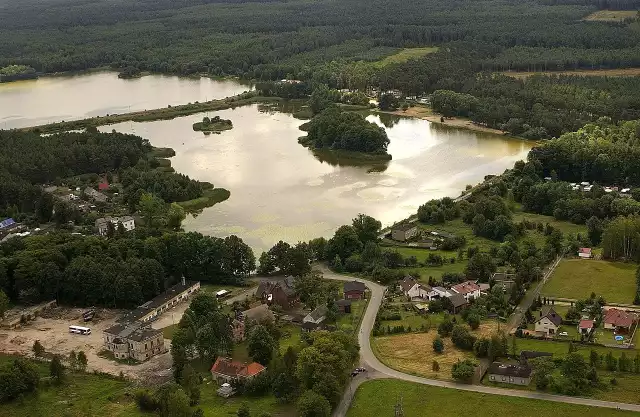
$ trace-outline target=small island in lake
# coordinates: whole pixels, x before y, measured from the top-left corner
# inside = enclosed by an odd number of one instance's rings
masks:
[[[299,138],[299,143],[314,150],[325,150],[342,153],[356,159],[385,161],[391,159],[391,155],[387,153],[387,147],[389,143],[389,139],[385,130],[377,125],[369,122],[359,113],[343,111],[338,106],[331,106],[318,114],[308,122],[302,125],[300,129],[308,132],[307,136]]]
[[[202,122],[198,122],[193,124],[193,131],[214,132],[220,132],[226,130],[232,129],[233,127],[231,120],[221,119],[218,115],[212,118],[206,117],[203,118]]]
[[[37,73],[35,69],[31,67],[23,65],[10,65],[6,67],[0,68],[0,82],[7,82],[21,80],[31,79],[35,79],[38,77]]]

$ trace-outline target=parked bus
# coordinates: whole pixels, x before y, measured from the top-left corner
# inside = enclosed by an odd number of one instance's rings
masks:
[[[90,335],[91,333],[91,329],[86,327],[72,325],[70,326],[69,327],[69,332],[72,333],[84,335]]]

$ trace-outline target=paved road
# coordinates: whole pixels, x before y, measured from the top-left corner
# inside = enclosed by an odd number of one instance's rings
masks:
[[[365,283],[370,291],[370,298],[368,306],[363,317],[358,336],[360,347],[361,366],[365,367],[369,371],[354,378],[352,382],[347,388],[339,405],[334,412],[333,417],[345,417],[349,408],[353,395],[359,385],[368,380],[382,378],[393,378],[428,385],[489,394],[536,399],[598,407],[614,408],[640,412],[640,405],[603,401],[585,398],[563,396],[529,391],[506,389],[480,385],[461,384],[453,382],[429,379],[411,375],[389,368],[378,360],[371,349],[370,336],[377,313],[387,288],[367,280],[333,273],[324,266],[319,266],[325,278],[334,280],[347,281],[355,280]]]

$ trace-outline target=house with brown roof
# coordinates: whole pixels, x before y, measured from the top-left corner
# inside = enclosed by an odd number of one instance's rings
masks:
[[[293,277],[288,277],[281,281],[261,281],[256,291],[256,297],[261,299],[264,303],[280,305],[285,310],[294,306],[298,301],[298,297],[295,288]]]
[[[551,336],[557,334],[559,328],[562,322],[562,318],[553,308],[549,308],[546,312],[540,311],[541,316],[535,323],[535,331],[541,333],[542,333],[546,336]]]
[[[255,362],[248,364],[235,361],[229,358],[218,357],[210,371],[213,379],[219,383],[231,383],[232,381],[243,380],[247,381],[253,378],[260,373],[266,370],[266,368],[260,364]]]
[[[365,295],[366,287],[364,283],[357,281],[350,281],[343,284],[344,299],[351,300],[364,299]]]
[[[450,312],[453,314],[456,314],[467,307],[469,303],[467,299],[465,299],[463,295],[458,293],[454,293],[447,297],[451,302],[452,308]]]
[[[629,333],[632,326],[636,319],[634,315],[626,311],[620,309],[614,308],[610,308],[605,312],[603,320],[603,327],[609,330],[613,330],[617,333]]]
[[[473,281],[469,280],[462,283],[457,284],[451,287],[452,292],[462,295],[468,302],[471,299],[478,299],[480,296],[480,286]]]

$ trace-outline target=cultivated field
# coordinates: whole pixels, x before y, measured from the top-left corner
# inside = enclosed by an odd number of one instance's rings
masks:
[[[588,76],[626,77],[631,77],[640,75],[640,68],[620,68],[616,69],[605,69],[581,70],[559,71],[524,72],[514,72],[510,71],[502,72],[502,74],[515,78],[521,79],[536,75],[565,75]]]
[[[563,259],[560,263],[547,283],[542,290],[543,296],[552,296],[573,299],[584,299],[589,297],[593,291],[599,296],[603,296],[607,302],[632,304],[636,290],[635,273],[638,266],[634,264],[596,260],[568,259]]]
[[[589,21],[595,21],[614,22],[623,21],[627,19],[636,19],[639,13],[635,10],[599,10],[589,15],[582,20]]]
[[[528,417],[622,417],[638,415],[632,412],[529,399],[477,393],[429,386],[397,380],[376,380],[363,383],[357,390],[352,406],[347,414],[347,417],[393,416],[394,406],[401,398],[405,417],[420,417],[427,416],[450,417],[468,416],[481,417],[509,416]]]
[[[395,369],[412,374],[429,378],[442,379],[451,379],[451,368],[455,362],[468,358],[475,358],[472,352],[467,352],[455,348],[450,338],[442,338],[445,345],[444,353],[438,354],[433,351],[432,344],[438,335],[437,331],[434,329],[425,333],[413,333],[379,337],[373,339],[372,345],[378,359],[388,366]],[[483,322],[478,330],[471,332],[478,337],[483,336],[488,337],[497,330],[498,326],[497,322]],[[438,361],[440,368],[438,372],[433,371],[432,364],[434,360]]]

